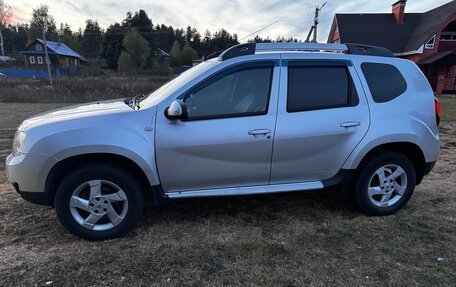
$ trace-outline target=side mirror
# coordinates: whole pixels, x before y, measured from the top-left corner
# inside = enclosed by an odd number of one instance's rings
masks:
[[[186,104],[182,101],[180,100],[176,100],[172,102],[170,106],[165,109],[164,113],[166,118],[170,120],[180,120],[187,119],[188,117],[188,112]]]

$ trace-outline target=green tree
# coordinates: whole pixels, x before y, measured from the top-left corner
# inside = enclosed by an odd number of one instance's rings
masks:
[[[23,49],[26,45],[28,40],[27,37],[27,33],[28,27],[24,24],[19,24],[15,25],[11,25],[5,26],[0,28],[3,34],[4,49],[5,55],[12,56],[16,58],[20,58],[18,52]]]
[[[88,58],[91,59],[97,58],[100,55],[103,39],[102,31],[97,21],[96,21],[90,19],[86,21],[86,26],[83,33],[82,44],[82,54]]]
[[[47,5],[42,5],[37,8],[38,9],[33,9],[31,22],[30,23],[28,34],[28,40],[31,41],[35,40],[37,38],[42,38],[42,30],[46,31],[46,39],[53,41],[58,41],[58,35],[55,21],[52,15],[49,14],[49,9]]]
[[[178,41],[176,39],[170,51],[170,65],[173,66],[177,66],[181,65],[182,61],[182,52],[181,47]]]
[[[140,35],[136,29],[134,29],[126,35],[123,40],[123,46],[124,50],[121,54],[119,58],[118,67],[119,71],[126,75],[133,75],[144,69],[150,52],[150,48],[148,42]]]
[[[197,58],[198,58],[197,52],[191,47],[187,44],[188,45],[185,45],[182,51],[181,62],[184,65],[191,65],[193,60],[194,60]]]
[[[59,39],[60,42],[64,43],[72,49],[79,52],[81,51],[81,40],[78,34],[73,32],[68,24],[65,24],[61,23],[58,31]]]
[[[126,76],[135,75],[137,71],[135,68],[135,65],[133,59],[131,55],[125,51],[123,51],[119,57],[117,67],[118,67],[118,71],[122,73],[123,76]]]
[[[148,57],[146,67],[151,68],[155,62],[159,39],[154,31],[154,29],[152,21],[144,10],[142,9],[134,13],[128,12],[126,17],[123,21],[124,27],[128,29],[136,29],[139,34],[148,42],[151,52]]]
[[[105,32],[103,41],[102,46],[101,56],[105,61],[108,68],[113,69],[117,69],[118,61],[119,63],[119,58],[122,52],[122,43],[124,36],[124,29],[118,22],[109,26]]]

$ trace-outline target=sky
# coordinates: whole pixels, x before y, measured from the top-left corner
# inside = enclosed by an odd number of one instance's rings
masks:
[[[281,36],[305,39],[312,24],[315,5],[322,4],[325,0],[272,0],[268,1],[250,0],[213,0],[209,1],[199,0],[130,0],[126,1],[104,0],[49,0],[45,1],[29,0],[5,0],[6,4],[13,8],[13,22],[20,23],[30,22],[32,10],[42,4],[48,5],[50,12],[54,17],[58,26],[62,23],[68,23],[74,31],[85,26],[85,19],[93,19],[98,21],[102,28],[106,28],[112,23],[122,21],[128,11],[136,11],[143,8],[155,24],[159,23],[181,28],[189,26],[196,27],[203,34],[206,29],[213,32],[223,27],[231,33],[236,33],[240,39],[274,22],[280,21],[258,33],[259,36],[275,38]],[[318,42],[326,42],[333,17],[335,13],[391,13],[391,5],[397,0],[328,0],[327,5],[322,9],[318,29]],[[406,12],[423,12],[450,2],[449,0],[408,0],[406,6]]]

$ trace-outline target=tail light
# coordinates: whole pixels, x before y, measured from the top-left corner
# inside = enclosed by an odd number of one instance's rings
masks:
[[[441,109],[439,100],[435,97],[434,96],[435,102],[435,109],[437,125],[439,126],[440,123]]]

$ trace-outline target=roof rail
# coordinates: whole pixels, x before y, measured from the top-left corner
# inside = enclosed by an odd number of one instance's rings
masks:
[[[256,52],[280,51],[337,51],[344,52],[348,50],[347,46],[343,44],[332,44],[310,43],[300,43],[291,42],[287,43],[256,43]]]
[[[325,51],[340,52],[348,54],[390,57],[395,57],[391,51],[385,48],[360,44],[354,44],[350,43],[344,44],[332,44],[310,43],[300,43],[290,42],[288,43],[249,43],[236,45],[226,50],[219,56],[219,60],[222,61],[241,56],[252,55],[258,52],[285,51],[303,51],[316,52]]]

